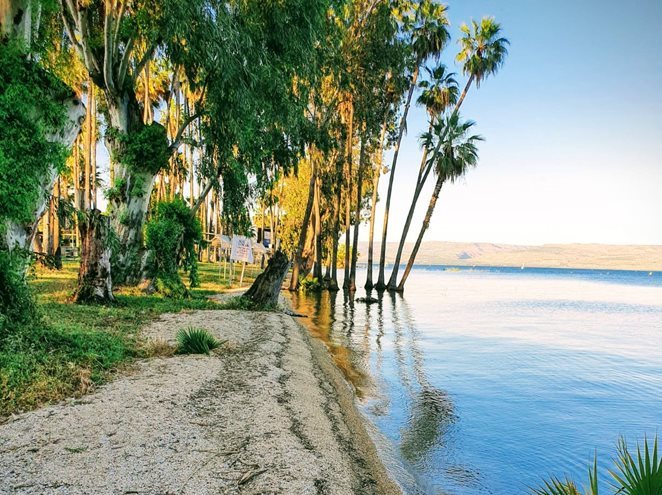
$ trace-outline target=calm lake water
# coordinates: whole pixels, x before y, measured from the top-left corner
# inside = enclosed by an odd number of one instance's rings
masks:
[[[407,493],[505,495],[524,493],[550,475],[570,476],[585,484],[587,467],[596,451],[603,472],[610,466],[618,436],[625,435],[629,442],[662,432],[662,273],[617,271],[495,268],[471,269],[432,267],[413,270],[404,296],[385,293],[378,304],[366,305],[349,300],[343,292],[292,296],[295,309],[311,316],[302,320],[317,337],[326,341],[337,363],[356,386],[362,410],[374,427],[374,436],[386,462]],[[607,472],[602,473],[604,488],[609,488]],[[365,271],[359,271],[359,286],[365,282]],[[354,297],[366,295],[361,289]]]

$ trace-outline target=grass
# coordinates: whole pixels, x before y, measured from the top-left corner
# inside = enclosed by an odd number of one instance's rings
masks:
[[[201,287],[191,289],[192,298],[175,300],[156,295],[147,295],[134,288],[123,288],[116,291],[117,304],[109,307],[97,305],[79,305],[71,303],[69,299],[76,285],[78,262],[66,261],[60,271],[37,268],[30,282],[43,320],[29,328],[17,329],[11,336],[0,343],[0,417],[31,409],[69,397],[77,397],[92,390],[136,358],[170,355],[172,350],[143,342],[139,329],[162,313],[222,308],[206,297],[230,288],[229,281],[219,276],[218,265],[207,263],[199,264]],[[244,285],[250,284],[251,278],[245,276]]]
[[[220,346],[221,342],[219,341],[205,329],[189,327],[189,328],[180,330],[177,334],[177,340],[178,344],[177,351],[180,354],[209,354],[210,351]]]

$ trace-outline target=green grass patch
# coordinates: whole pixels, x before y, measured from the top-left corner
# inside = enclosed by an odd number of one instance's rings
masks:
[[[205,329],[191,327],[189,328],[180,330],[177,334],[177,339],[178,345],[177,352],[180,354],[209,354],[210,351],[220,346],[221,342],[219,341]]]
[[[38,267],[31,276],[30,285],[35,296],[41,318],[31,324],[13,330],[0,341],[0,416],[28,410],[69,397],[75,397],[86,393],[108,380],[113,373],[137,358],[168,354],[167,349],[145,343],[138,334],[140,328],[161,314],[192,310],[221,309],[220,305],[206,297],[228,289],[228,281],[223,278],[217,264],[199,263],[200,287],[191,289],[189,298],[170,299],[157,295],[147,295],[135,288],[122,288],[116,291],[117,304],[110,306],[72,304],[69,299],[76,285],[78,262],[65,261],[62,270],[50,270]],[[250,283],[250,279],[245,278],[244,283]]]

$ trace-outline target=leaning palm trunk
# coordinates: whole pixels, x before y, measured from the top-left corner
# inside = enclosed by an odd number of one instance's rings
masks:
[[[423,154],[415,189],[414,193],[408,214],[402,233],[395,259],[394,264],[387,288],[390,290],[401,290],[397,285],[397,279],[399,267],[407,236],[420,195],[431,170],[431,165],[426,167],[426,163],[428,155],[428,150],[426,146]],[[462,92],[460,97],[456,103],[451,115],[457,115],[463,102],[466,97],[474,79],[474,75],[471,75],[468,80]],[[442,142],[446,135],[446,130],[439,140],[433,152],[431,163],[435,161]],[[431,124],[428,133],[433,129]],[[405,275],[402,279],[406,279]],[[402,281],[400,285],[404,285]]]
[[[406,125],[407,117],[411,102],[412,97],[415,89],[419,71],[419,63],[417,62],[415,71],[412,75],[412,80],[409,89],[405,105],[399,127],[399,134],[395,145],[393,159],[391,167],[384,214],[382,236],[380,250],[380,261],[378,281],[375,287],[379,290],[386,289],[385,280],[385,267],[386,245],[391,198],[395,172],[402,138],[406,129]]]
[[[387,287],[390,290],[395,290],[397,285],[397,278],[403,251],[407,236],[413,217],[419,197],[430,171],[430,166],[426,167],[428,152],[427,146],[424,150],[422,157],[414,193],[406,221],[402,232],[400,241]],[[428,133],[432,130],[431,124]]]
[[[437,180],[423,223],[404,272],[401,280],[396,289],[399,293],[404,291],[404,285],[410,273],[421,245],[423,237],[428,228],[433,213],[442,187],[445,179],[440,175]]]

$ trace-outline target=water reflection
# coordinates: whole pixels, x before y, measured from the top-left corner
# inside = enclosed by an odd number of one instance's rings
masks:
[[[409,389],[410,399],[410,411],[407,423],[402,430],[400,448],[404,457],[407,461],[420,463],[425,462],[427,456],[432,448],[438,448],[443,446],[442,441],[443,435],[455,419],[455,414],[453,404],[447,392],[440,389],[431,384],[426,375],[424,364],[424,357],[419,345],[417,329],[410,309],[405,299],[399,294],[392,294],[394,313],[401,313],[409,336],[408,347],[412,360],[412,370],[414,374],[417,387]],[[396,306],[400,307],[399,312]]]
[[[443,446],[443,436],[455,419],[454,406],[447,392],[432,384],[426,374],[424,356],[418,341],[418,334],[411,310],[402,295],[391,293],[367,293],[367,297],[376,297],[379,301],[374,304],[357,303],[347,292],[312,292],[291,295],[293,305],[296,311],[310,316],[302,321],[314,336],[323,341],[329,349],[334,360],[346,377],[356,388],[358,396],[363,399],[370,413],[377,417],[390,415],[391,395],[384,392],[390,379],[384,368],[384,338],[391,345],[401,394],[399,403],[404,409],[405,420],[401,426],[398,448],[402,458],[406,463],[426,464],[432,450]],[[336,299],[342,296],[342,308],[336,308]],[[385,327],[392,331],[392,335],[386,335]],[[390,317],[388,325],[384,323]]]

